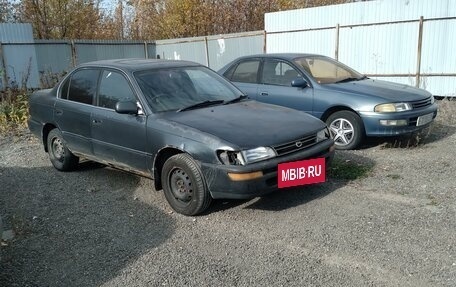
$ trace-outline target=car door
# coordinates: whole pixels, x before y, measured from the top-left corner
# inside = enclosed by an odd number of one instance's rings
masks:
[[[277,59],[268,59],[266,58],[263,63],[260,75],[260,84],[258,87],[258,95],[257,100],[262,102],[284,106],[313,114],[313,89],[309,87],[292,87],[290,82],[299,77],[303,77],[301,73],[296,68],[284,61]]]
[[[118,101],[133,101],[139,104],[131,85],[124,74],[119,71],[111,70],[104,70],[101,75],[96,105],[91,117],[91,129],[94,155],[98,158],[124,167],[146,172],[146,117],[141,111],[139,115],[120,114],[115,111],[115,106]]]
[[[243,93],[254,99],[257,97],[258,87],[258,73],[260,65],[260,59],[252,59],[244,60],[235,65],[224,74],[224,76],[234,83]]]
[[[68,77],[63,82],[59,91],[59,96],[56,101],[54,112],[54,118],[57,125],[60,130],[67,145],[72,152],[83,154],[88,156],[92,156],[91,131],[91,114],[94,107],[93,105],[100,71],[96,69],[85,68],[77,70]]]

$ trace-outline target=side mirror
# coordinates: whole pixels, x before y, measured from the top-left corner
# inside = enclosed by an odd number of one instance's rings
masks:
[[[295,79],[291,82],[291,86],[293,87],[297,87],[304,88],[309,86],[307,81],[301,77],[299,77]]]
[[[120,101],[118,102],[117,102],[115,107],[115,111],[120,114],[134,114],[134,115],[138,114],[138,107],[136,102],[130,101]]]

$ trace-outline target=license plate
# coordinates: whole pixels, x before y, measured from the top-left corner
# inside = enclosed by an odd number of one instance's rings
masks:
[[[282,188],[302,185],[318,183],[325,182],[326,178],[325,158],[319,158],[315,159],[305,160],[300,161],[284,163],[278,164],[278,188]]]
[[[429,113],[431,114],[428,114],[418,117],[417,124],[417,126],[421,126],[426,124],[432,121],[433,117],[433,113]]]

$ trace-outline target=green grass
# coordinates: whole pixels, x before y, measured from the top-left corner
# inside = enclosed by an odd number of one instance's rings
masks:
[[[345,180],[354,180],[366,177],[369,175],[373,168],[373,166],[369,164],[363,164],[354,162],[349,160],[345,160],[337,158],[335,158],[332,163],[328,173],[329,177],[334,179]]]

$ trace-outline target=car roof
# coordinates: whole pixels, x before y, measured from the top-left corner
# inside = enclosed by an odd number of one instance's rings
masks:
[[[78,66],[79,67],[100,67],[115,68],[131,72],[150,69],[159,68],[170,68],[174,67],[195,66],[201,66],[203,65],[194,62],[188,61],[175,60],[155,59],[126,58],[124,59],[115,59],[95,61],[85,63]]]
[[[317,57],[325,57],[325,56],[317,54],[303,53],[270,53],[266,54],[258,54],[240,57],[237,59],[242,59],[259,57],[264,58],[279,58],[284,59],[291,60],[302,57],[310,57],[308,56]]]

